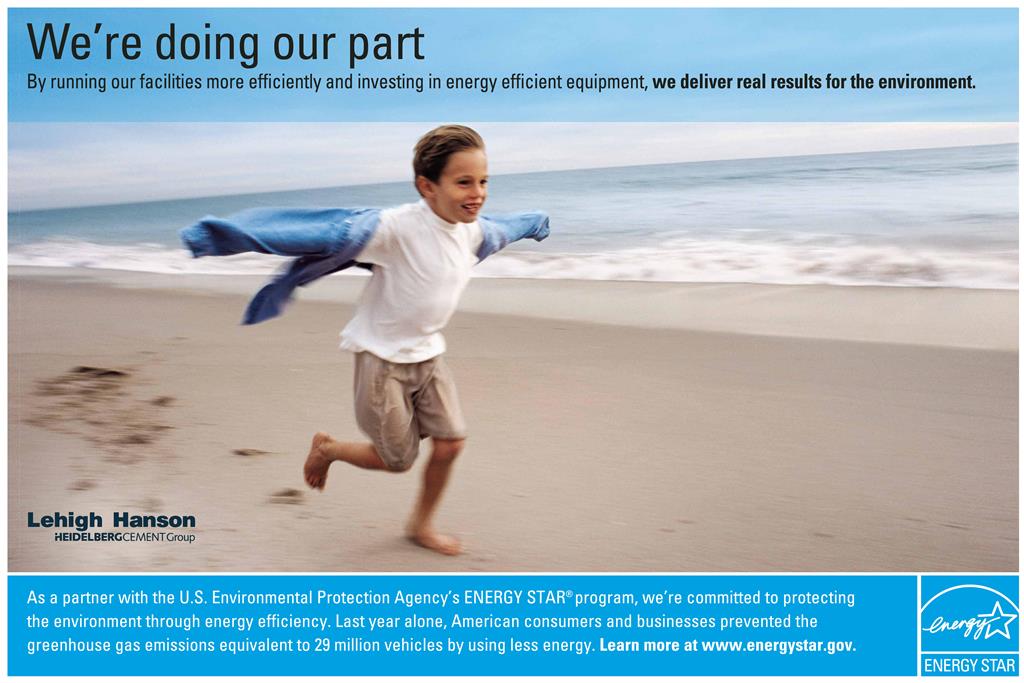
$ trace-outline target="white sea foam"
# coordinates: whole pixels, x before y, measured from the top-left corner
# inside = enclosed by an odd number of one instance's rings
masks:
[[[668,247],[630,249],[612,252],[559,254],[506,251],[487,260],[476,269],[479,276],[557,279],[629,280],[668,282],[746,282],[750,283],[907,286],[1013,289],[1018,287],[1017,253],[979,254],[951,251],[910,249],[893,246],[833,246],[762,243],[676,240]]]
[[[228,257],[195,259],[185,249],[173,249],[157,244],[108,245],[76,240],[54,240],[10,247],[8,255],[8,266],[21,266],[120,270],[168,274],[212,274],[233,275],[274,273],[286,259],[280,257],[257,254],[242,254]]]
[[[487,259],[475,269],[475,276],[508,278],[654,281],[659,282],[743,282],[754,283],[907,286],[1012,289],[1018,288],[1018,263],[1016,250],[981,252],[858,244],[834,245],[782,242],[723,241],[676,238],[655,247],[584,253],[560,253],[506,250]],[[184,250],[153,244],[107,245],[83,241],[59,240],[12,246],[7,259],[10,266],[93,268],[173,274],[270,274],[280,269],[286,258],[256,254],[194,259]],[[345,274],[366,275],[362,269],[352,269]]]

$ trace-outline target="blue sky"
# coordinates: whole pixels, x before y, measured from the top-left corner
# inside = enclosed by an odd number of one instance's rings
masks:
[[[9,11],[9,100],[11,121],[544,121],[1017,121],[1017,9],[524,9],[173,9],[17,9]],[[546,74],[673,75],[704,72],[729,76],[826,74],[973,76],[978,87],[969,91],[758,91],[609,93],[545,92],[339,92],[315,94],[302,92],[127,91],[30,93],[25,86],[28,74],[102,76],[175,73],[190,76],[280,74],[332,76],[348,74],[348,34],[403,33],[418,27],[425,36],[420,47],[426,59],[362,63],[357,71],[365,75],[506,75],[517,72]],[[88,60],[34,60],[30,52],[26,24],[49,21],[91,32],[96,21],[104,24],[100,33],[134,31],[142,36],[144,56],[135,62],[105,59],[101,45]],[[260,37],[260,65],[246,70],[235,60],[160,61],[154,57],[153,42],[173,22],[180,33],[256,32]],[[274,60],[271,49],[275,33],[307,34],[328,32],[339,34],[331,59],[307,62]]]

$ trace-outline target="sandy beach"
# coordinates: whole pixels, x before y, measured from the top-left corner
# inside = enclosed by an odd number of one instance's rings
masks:
[[[161,276],[137,273],[11,268],[9,283],[9,567],[11,571],[380,572],[779,572],[1015,572],[1018,568],[1018,295],[1016,291],[899,288],[474,280],[445,336],[471,434],[440,511],[439,527],[462,538],[467,552],[449,559],[405,542],[400,532],[415,496],[426,448],[412,473],[397,476],[333,466],[324,493],[308,490],[300,472],[313,432],[324,429],[339,438],[357,438],[351,398],[352,361],[336,344],[363,280],[337,276],[304,292],[283,317],[251,328],[238,325],[245,302],[261,278]],[[52,530],[26,527],[26,518],[59,512],[102,514],[110,532],[114,511],[197,517],[194,544],[55,542]]]

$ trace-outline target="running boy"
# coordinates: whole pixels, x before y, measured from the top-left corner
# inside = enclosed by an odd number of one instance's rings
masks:
[[[442,126],[426,134],[416,145],[413,165],[420,202],[385,210],[361,208],[253,208],[224,219],[208,216],[179,232],[184,244],[196,258],[254,252],[296,257],[252,298],[243,317],[243,324],[255,324],[280,315],[296,289],[325,276],[360,263],[372,265],[372,274],[352,319],[342,332],[342,348],[355,352],[355,411],[358,424],[370,442],[340,442],[321,432],[315,435],[303,469],[306,482],[313,488],[323,489],[330,464],[337,460],[371,470],[408,471],[417,456],[420,439],[431,437],[434,446],[424,473],[423,487],[406,529],[410,540],[443,554],[458,554],[460,542],[435,530],[432,520],[455,460],[464,447],[466,430],[453,380],[444,360],[445,341],[441,333],[454,311],[473,265],[513,242],[528,238],[541,242],[549,233],[548,217],[540,211],[500,216],[480,215],[487,193],[487,161],[481,137],[465,126]]]
[[[416,186],[422,201],[382,211],[377,229],[357,257],[360,262],[372,264],[372,276],[363,293],[354,316],[341,333],[341,348],[355,352],[354,394],[357,423],[371,442],[342,442],[321,431],[315,435],[303,470],[308,486],[323,490],[330,465],[337,460],[365,469],[399,472],[408,470],[416,459],[421,438],[432,438],[432,452],[423,476],[423,485],[405,532],[411,540],[424,547],[451,556],[461,551],[459,540],[436,531],[433,518],[457,457],[465,446],[466,428],[453,379],[443,357],[446,347],[441,331],[451,317],[469,278],[484,236],[477,219],[487,196],[487,160],[482,138],[469,127],[448,125],[430,131],[417,142],[413,163]]]

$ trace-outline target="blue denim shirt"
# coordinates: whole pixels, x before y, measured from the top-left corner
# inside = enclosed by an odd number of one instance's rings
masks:
[[[280,315],[295,289],[327,275],[359,264],[357,258],[375,232],[380,220],[380,209],[356,208],[295,209],[289,208],[256,208],[222,219],[210,216],[180,231],[181,239],[194,257],[227,255],[254,252],[298,257],[272,278],[251,300],[243,318],[243,324],[255,324]],[[540,211],[502,216],[481,216],[478,220],[484,238],[476,256],[482,260],[513,242],[526,238],[542,241],[549,235],[549,217]]]

